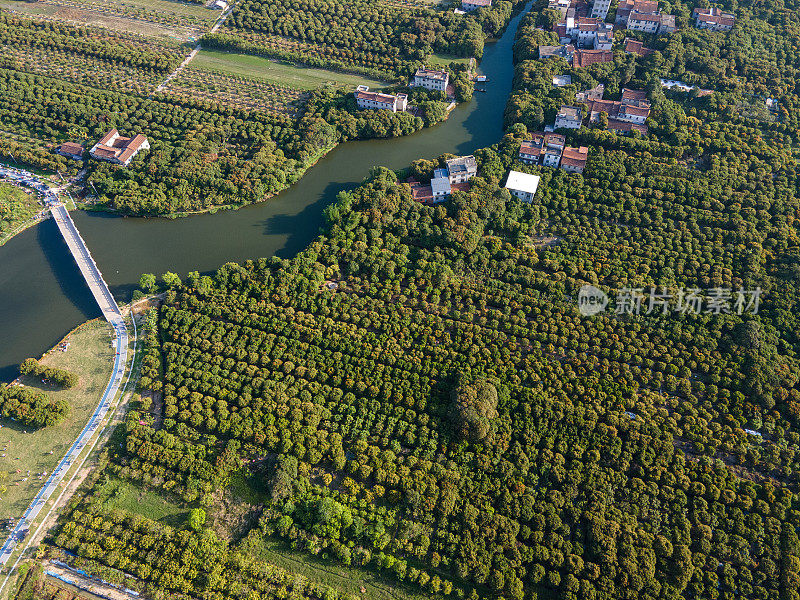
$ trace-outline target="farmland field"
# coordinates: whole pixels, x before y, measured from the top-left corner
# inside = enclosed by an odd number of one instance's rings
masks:
[[[104,27],[111,30],[134,33],[182,42],[197,37],[210,27],[219,15],[219,11],[207,9],[200,5],[166,0],[143,0],[98,2],[90,0],[40,0],[36,2],[21,2],[17,0],[0,0],[0,8],[17,12],[33,17],[53,19],[66,22]]]
[[[262,79],[276,84],[299,89],[310,90],[328,84],[341,85],[351,87],[361,84],[379,88],[386,83],[360,75],[306,67],[249,55],[209,50],[202,50],[191,64],[196,68]]]

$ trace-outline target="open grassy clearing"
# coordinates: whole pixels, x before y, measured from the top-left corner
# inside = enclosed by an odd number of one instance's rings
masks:
[[[208,50],[201,50],[192,62],[193,68],[215,71],[260,79],[296,89],[310,90],[329,84],[354,87],[362,83],[378,89],[387,83],[364,76],[305,67],[248,55]]]
[[[432,53],[426,62],[430,65],[436,64],[437,65],[447,66],[451,63],[464,64],[469,64],[471,57],[462,57],[449,55],[438,53]]]
[[[23,384],[45,392],[55,399],[63,399],[71,405],[71,412],[68,418],[58,425],[24,433],[25,429],[9,419],[0,420],[0,464],[0,473],[9,473],[4,484],[8,490],[0,496],[0,518],[18,518],[33,498],[44,481],[35,475],[44,471],[51,472],[85,425],[100,399],[111,373],[114,354],[111,344],[111,326],[99,319],[84,323],[65,338],[71,344],[65,352],[54,348],[41,359],[43,365],[65,369],[77,374],[80,379],[78,385],[71,389],[61,390],[42,383],[40,379],[29,377],[20,378]]]
[[[172,526],[180,526],[186,522],[188,511],[175,502],[163,495],[154,491],[142,488],[130,482],[112,476],[102,487],[100,492],[102,496],[108,495],[104,505],[107,510],[119,509],[132,514],[136,514],[152,520],[159,521]]]
[[[368,600],[424,600],[428,597],[417,593],[396,581],[385,578],[378,573],[355,567],[347,567],[339,563],[335,564],[292,549],[282,542],[262,538],[254,531],[242,543],[240,550],[248,556],[265,560],[291,572],[302,575],[312,581],[333,587],[343,594]]]
[[[35,194],[27,193],[18,187],[7,184],[0,183],[0,246],[21,227],[36,216],[43,207]]]

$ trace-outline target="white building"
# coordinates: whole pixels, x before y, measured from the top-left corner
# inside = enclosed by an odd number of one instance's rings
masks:
[[[461,6],[463,10],[468,11],[472,11],[481,8],[488,8],[492,6],[492,0],[462,0]]]
[[[415,87],[421,87],[427,89],[436,90],[446,92],[449,79],[449,74],[445,71],[440,71],[426,68],[417,70],[412,81],[411,85]]]
[[[354,94],[359,109],[379,110],[384,109],[393,112],[402,112],[406,110],[407,106],[407,94],[399,94],[395,95],[378,93],[369,91],[369,87],[365,85],[359,85]]]
[[[446,161],[447,168],[450,183],[459,183],[467,181],[477,174],[477,162],[472,154],[467,156],[459,157],[452,159]]]
[[[556,117],[554,127],[556,129],[564,128],[569,129],[579,129],[581,126],[583,118],[581,106],[562,106]]]
[[[516,197],[525,202],[531,202],[536,193],[540,179],[539,175],[533,175],[510,170],[505,188],[509,190]]]
[[[434,172],[434,176],[431,182],[431,186],[434,203],[442,202],[450,195],[452,190],[451,183],[447,169],[438,168]]]
[[[597,18],[605,20],[610,7],[611,0],[594,0],[592,7],[591,15],[593,18]]]

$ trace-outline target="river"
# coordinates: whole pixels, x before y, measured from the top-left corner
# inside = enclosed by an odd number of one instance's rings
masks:
[[[444,153],[467,154],[498,141],[503,132],[503,113],[513,80],[513,40],[524,11],[514,17],[499,41],[487,43],[479,70],[489,78],[485,93],[476,92],[470,102],[454,109],[446,122],[404,138],[349,142],[335,148],[292,187],[263,203],[232,210],[177,219],[126,218],[75,210],[73,218],[117,300],[126,302],[141,273],[212,271],[227,262],[276,255],[289,258],[307,245],[320,230],[323,209],[334,200],[339,191],[356,187],[376,164],[399,170],[417,158],[433,158]],[[0,249],[0,380],[9,381],[17,375],[17,366],[24,358],[39,356],[79,323],[101,315],[52,218],[18,235]]]

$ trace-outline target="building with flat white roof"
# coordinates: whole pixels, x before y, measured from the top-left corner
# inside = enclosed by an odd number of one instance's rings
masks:
[[[423,68],[417,70],[411,83],[411,86],[446,92],[449,81],[449,74],[445,71],[440,71],[432,69]]]
[[[452,189],[450,179],[446,169],[436,169],[434,173],[434,177],[431,181],[431,186],[434,204],[435,203],[443,201],[451,194]]]
[[[505,187],[515,196],[519,199],[525,202],[531,202],[536,194],[541,176],[510,170]]]

